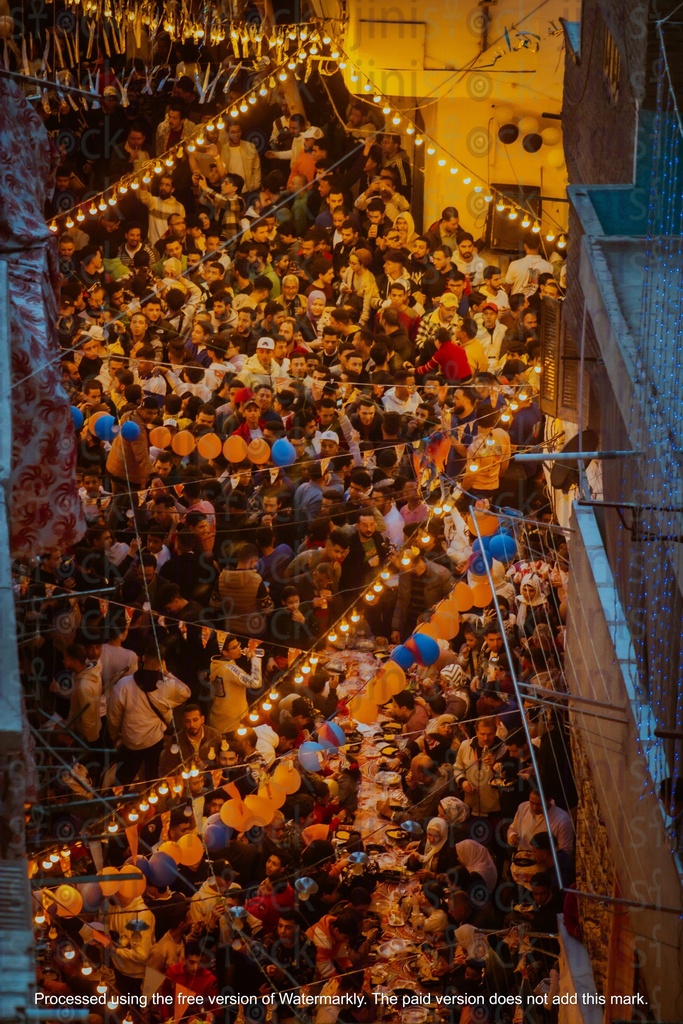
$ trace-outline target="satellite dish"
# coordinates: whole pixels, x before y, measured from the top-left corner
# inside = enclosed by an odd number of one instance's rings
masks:
[[[578,460],[554,461],[551,472],[551,486],[566,493],[574,486],[579,484],[579,475]],[[564,453],[597,451],[599,438],[593,430],[586,430],[571,439],[560,451]]]

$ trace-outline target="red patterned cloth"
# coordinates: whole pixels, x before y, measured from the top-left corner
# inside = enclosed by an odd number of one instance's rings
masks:
[[[57,313],[56,292],[58,280],[55,244],[44,218],[46,199],[54,186],[53,175],[58,155],[41,121],[16,84],[0,78],[0,258],[7,263],[9,290],[9,320],[11,357],[12,430],[12,459],[9,504],[11,554],[16,557],[74,543],[86,529],[75,481],[76,440],[69,402],[61,384],[60,351],[55,328]],[[0,386],[7,388],[9,382],[2,380]]]

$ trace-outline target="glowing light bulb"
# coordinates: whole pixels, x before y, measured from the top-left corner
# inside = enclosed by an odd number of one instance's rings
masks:
[[[495,439],[491,437],[488,437],[485,442],[487,447],[494,447],[495,443]]]
[[[401,557],[400,564],[404,566],[409,566],[411,563],[411,558],[409,554],[406,553]]]
[[[79,209],[76,216],[76,220],[79,222],[83,222],[85,219],[85,215],[81,209]]]
[[[66,946],[63,950],[63,954],[65,959],[70,960],[75,957],[75,949],[71,946]]]
[[[356,69],[352,68],[350,75],[350,77],[351,81],[356,82],[359,80],[359,75]]]
[[[50,870],[52,867],[52,861],[47,856],[42,862],[42,866],[44,870]]]
[[[536,233],[540,233],[541,227],[540,223],[537,219],[533,224],[532,228],[532,232]]]
[[[341,633],[346,633],[349,631],[350,627],[348,622],[344,619],[343,619],[340,624],[339,628]]]
[[[148,800],[143,798],[139,806],[139,808],[141,812],[145,812],[149,809],[150,805],[148,801]]]
[[[496,204],[496,208],[498,212],[503,212],[505,209],[505,204],[503,200],[499,199]]]
[[[106,211],[107,207],[106,201],[105,201],[103,197],[98,204],[98,209],[102,212]]]
[[[380,578],[384,581],[388,581],[391,577],[391,575],[389,571],[385,569],[380,573]]]
[[[183,787],[181,783],[176,782],[173,786],[173,792],[175,795],[179,795],[182,791]]]
[[[259,90],[259,94],[262,98],[263,97],[267,96],[268,92],[268,90],[264,82],[260,87]]]
[[[383,115],[388,116],[391,112],[391,107],[387,104],[385,103],[384,107],[382,109]]]
[[[68,846],[64,846],[60,851],[60,857],[63,858],[67,858],[67,859],[71,857],[71,852]]]
[[[240,109],[240,112],[245,113],[249,110],[248,105],[246,99],[242,99],[239,109]]]
[[[365,600],[369,603],[375,602],[374,601],[376,596],[374,592],[372,591],[368,591],[365,596]]]
[[[567,242],[567,238],[565,234],[560,234],[557,241],[557,248],[562,249],[566,248]]]
[[[169,791],[168,785],[164,780],[159,786],[159,794],[163,796],[167,795]]]
[[[520,392],[518,396],[520,401],[526,401],[528,396],[526,392],[522,391],[523,392]]]
[[[327,638],[330,643],[335,643],[337,640],[337,634],[333,631],[332,631],[328,634],[328,638]]]
[[[441,515],[443,511],[443,507],[439,505],[438,505],[434,507],[434,514],[438,516],[440,516]]]
[[[355,624],[355,623],[359,622],[361,617],[357,610],[354,607],[354,609],[351,613],[350,617],[351,621]]]
[[[267,712],[271,710],[273,705],[270,701],[264,701],[262,705],[262,709]]]
[[[101,979],[96,988],[96,991],[100,994],[106,994],[107,986]]]
[[[107,827],[108,833],[114,834],[118,831],[119,827],[116,821],[112,819]]]
[[[487,203],[491,203],[493,200],[493,196],[489,193],[487,193],[484,197],[484,201]]]
[[[34,917],[34,921],[36,925],[40,925],[44,924],[46,920],[46,916],[43,910],[39,910]]]
[[[398,126],[401,122],[402,119],[400,114],[397,112],[395,112],[391,120],[393,125]]]
[[[517,402],[513,400],[510,404],[510,408],[512,411],[516,411],[519,407]]]
[[[190,777],[194,778],[198,776],[199,774],[199,770],[197,766],[193,763],[191,766],[190,771]]]
[[[373,96],[373,102],[378,105],[381,101],[381,97],[378,93]]]
[[[511,416],[509,412],[506,411],[501,414],[501,422],[507,423],[511,420]]]
[[[248,731],[246,726],[242,725],[237,729],[237,734],[241,736],[242,736],[246,735],[247,731]]]
[[[476,193],[480,193],[483,191],[483,187],[481,186],[475,186],[474,188],[474,192]]]
[[[446,161],[447,162],[445,158],[442,157],[438,159],[438,166],[442,167],[446,165]]]
[[[284,68],[279,74],[278,77],[279,81],[284,82],[286,81],[288,77],[287,72]]]
[[[89,964],[85,963],[82,965],[81,972],[83,976],[89,976],[93,971],[93,967]]]
[[[189,770],[185,768],[183,768],[181,772],[181,775],[184,780],[188,780],[189,779],[191,774]]]
[[[363,91],[368,92],[372,91],[372,87],[371,83],[367,82],[363,85]],[[315,52],[314,51],[313,47],[311,47],[311,53]]]
[[[450,172],[453,176],[454,175],[458,173],[458,168],[454,166],[451,166],[450,168]]]
[[[221,114],[219,116],[216,123],[216,128],[220,131],[224,129],[225,127],[225,122]],[[256,101],[254,97],[254,102]]]
[[[555,235],[552,229],[549,229],[547,234],[546,235],[546,241],[551,242],[555,240]]]
[[[58,231],[58,227],[56,223],[54,221],[50,223],[49,228],[54,234]]]
[[[140,184],[137,179],[135,179],[131,182],[130,186],[131,190],[138,190],[140,186]]]
[[[421,146],[423,143],[423,139],[421,135],[416,135],[416,137],[414,141],[416,147],[417,146]]]
[[[214,123],[210,121],[210,122],[207,123],[205,127],[208,132],[212,132],[214,131],[216,127]]]
[[[155,805],[158,801],[159,798],[156,792],[154,790],[150,792],[148,799],[151,805]]]
[[[277,701],[279,697],[278,691],[272,690],[268,695],[269,700],[273,701]]]
[[[312,653],[309,658],[310,664],[314,667],[319,661],[320,660],[318,655],[314,653]]]
[[[311,666],[306,661],[301,667],[301,672],[305,675],[309,674],[311,671]]]
[[[252,105],[256,104],[257,100],[256,94],[253,92],[249,94],[248,100],[248,104]]]
[[[533,368],[535,373],[540,375],[542,371],[542,370],[541,366],[537,364]]]
[[[509,212],[508,216],[510,220],[514,220],[518,218],[518,213],[516,209],[515,208],[511,208]]]
[[[443,507],[443,511],[446,515],[452,511],[452,505],[449,503],[444,503]]]
[[[297,671],[294,676],[294,680],[295,684],[299,685],[304,682],[304,677],[301,671]]]
[[[479,468],[479,464],[475,462],[471,462],[468,468],[469,472],[474,473],[478,472]]]
[[[254,711],[250,713],[248,717],[250,722],[255,723],[259,721],[259,717],[258,712]]]
[[[425,545],[428,544],[431,538],[429,534],[423,534],[420,538],[420,542]]]
[[[151,182],[151,176],[149,171],[145,171],[142,177],[143,183],[148,184]],[[190,149],[190,145],[188,143],[188,150]],[[194,145],[191,150],[194,151]]]
[[[329,45],[331,41],[331,37],[326,33],[323,37],[321,42],[325,45]]]
[[[158,175],[162,173],[162,168],[161,163],[157,162],[154,167],[154,173]]]
[[[529,215],[525,213],[522,218],[521,225],[522,227],[526,228],[530,227],[531,223],[531,221]]]
[[[413,124],[409,124],[406,129],[406,133],[410,135],[416,134],[415,133],[416,129],[414,125]]]
[[[135,822],[138,820],[139,816],[137,812],[138,811],[134,809],[129,813],[128,817],[130,822]]]
[[[68,216],[65,223],[66,228],[69,229],[73,227],[74,226],[74,222],[70,215]]]
[[[59,854],[58,854],[54,852],[50,854],[50,861],[55,864],[59,862]]]
[[[434,146],[430,144],[428,146],[426,151],[429,156],[430,154],[430,156],[435,154],[436,150]]]

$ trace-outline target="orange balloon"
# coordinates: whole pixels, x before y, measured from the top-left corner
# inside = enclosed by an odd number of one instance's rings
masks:
[[[291,794],[295,793],[299,790],[301,783],[301,775],[290,760],[278,764],[270,780],[271,786],[277,788],[287,794]]]
[[[381,674],[383,680],[385,680],[393,692],[392,695],[399,693],[405,688],[407,682],[405,672],[396,662],[389,660],[383,667]]]
[[[187,833],[178,840],[178,845],[181,851],[181,858],[180,863],[186,866],[192,866],[197,864],[203,857],[205,852],[203,844],[200,838],[196,835],[192,833]]]
[[[247,455],[250,461],[257,465],[264,465],[270,458],[270,448],[267,442],[262,438],[257,438],[250,442],[247,449]]]
[[[372,724],[376,722],[378,713],[378,709],[376,704],[365,696],[359,695],[351,700],[349,704],[349,712],[352,718],[363,724]]]
[[[434,639],[437,640],[441,638],[438,631],[435,627],[432,619],[428,622],[423,622],[416,628],[415,633],[420,633],[429,636]],[[447,610],[443,607],[447,602],[443,601],[437,608],[435,614],[441,611]]]
[[[458,612],[467,612],[472,608],[474,603],[471,588],[463,582],[459,582],[454,589],[453,594]]]
[[[95,427],[97,422],[102,416],[108,414],[103,411],[93,413],[88,420],[88,429],[94,436],[98,436],[96,434]]]
[[[105,897],[113,896],[119,889],[121,883],[119,879],[119,872],[117,868],[113,866],[109,866],[102,869],[98,878],[98,881]],[[106,881],[105,878],[111,878],[111,881]]]
[[[476,522],[481,536],[489,536],[497,532],[499,525],[498,517],[484,509],[472,509],[467,518],[467,524],[471,534],[476,538],[477,532],[472,519],[476,517]]]
[[[121,870],[121,874],[135,876],[134,878],[126,879],[120,882],[118,889],[118,893],[128,901],[143,894],[147,884],[146,879],[142,871],[134,865],[124,864]]]
[[[287,793],[283,790],[269,783],[261,786],[257,792],[257,796],[261,799],[268,801],[272,804],[274,808],[279,808],[283,805],[287,798]]]
[[[57,905],[57,914],[61,917],[73,917],[78,915],[81,911],[83,907],[83,900],[80,892],[72,886],[66,885],[60,885],[54,892],[54,900]]]
[[[220,816],[223,823],[239,832],[245,831],[245,811],[244,804],[235,800],[230,800],[223,804],[220,810]]]
[[[237,435],[232,435],[226,439],[223,448],[223,453],[225,457],[229,462],[238,463],[243,462],[247,457],[247,444],[241,436]]]
[[[384,705],[390,700],[394,693],[386,679],[380,675],[368,683],[366,694],[368,702],[377,705]]]
[[[171,431],[167,427],[159,426],[152,429],[149,434],[149,440],[151,445],[160,448],[166,448],[171,443],[172,437]]]
[[[207,459],[214,459],[222,452],[222,444],[220,438],[214,433],[206,433],[199,438],[197,442],[197,450],[200,456]]]
[[[189,430],[182,430],[173,437],[171,444],[173,451],[182,457],[189,455],[194,451],[195,445],[195,441],[194,437]]]
[[[166,854],[174,860],[176,864],[181,863],[182,857],[182,850],[178,843],[171,841],[166,841],[159,846],[158,851]]]
[[[273,819],[277,808],[273,802],[256,795],[251,794],[246,797],[244,802],[245,808],[245,831],[255,826],[262,827],[268,825]]]
[[[491,603],[493,596],[491,588],[488,582],[478,584],[472,588],[472,593],[474,604],[477,608],[484,609]]]
[[[439,632],[439,639],[449,640],[456,636],[459,630],[459,617],[451,613],[438,611],[433,616],[431,621],[434,626]]]

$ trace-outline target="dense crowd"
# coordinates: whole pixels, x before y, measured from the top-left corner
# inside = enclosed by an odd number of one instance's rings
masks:
[[[539,233],[524,234],[521,256],[503,268],[451,205],[427,226],[412,203],[412,167],[399,135],[384,130],[367,104],[348,100],[338,125],[332,111],[293,113],[275,96],[187,147],[183,156],[83,221],[65,212],[179,143],[221,109],[200,104],[192,79],[179,76],[170,93],[121,106],[118,86],[105,83],[99,108],[77,118],[62,105],[42,110],[48,130],[90,140],[62,157],[52,209],[59,253],[61,370],[78,434],[78,476],[86,533],[72,549],[42,551],[15,565],[22,664],[30,718],[40,750],[40,816],[28,824],[38,893],[83,878],[75,911],[39,896],[39,988],[45,994],[170,994],[172,1001],[111,1009],[112,1019],[258,1020],[371,1021],[381,1016],[368,994],[388,977],[377,956],[387,926],[417,938],[414,977],[393,989],[508,995],[509,1006],[486,1005],[482,1019],[553,1021],[558,1009],[515,1005],[517,995],[557,990],[557,912],[578,935],[572,896],[575,798],[562,702],[562,631],[568,563],[563,534],[553,523],[542,472],[513,455],[542,441],[545,421],[538,407],[540,299],[561,296],[562,258],[542,253]],[[406,685],[381,706],[375,723],[354,718],[353,698],[459,582],[471,584],[474,600],[459,614],[434,663],[408,667]],[[178,992],[273,997],[272,1001],[199,1010],[177,1003]],[[221,811],[252,797],[278,803],[265,826]],[[358,995],[359,999],[294,1007],[286,993]],[[478,518],[508,528],[497,547],[478,535]],[[104,872],[139,867],[144,881],[102,882]],[[461,1024],[474,1020],[467,1007],[447,1012]]]

